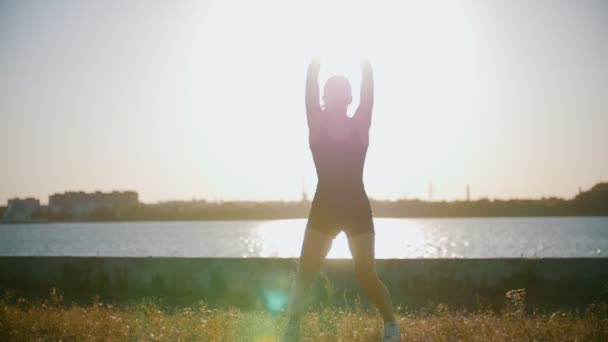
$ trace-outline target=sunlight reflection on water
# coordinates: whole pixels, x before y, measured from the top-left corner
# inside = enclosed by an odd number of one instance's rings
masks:
[[[256,238],[248,241],[253,245],[261,243],[261,256],[266,257],[298,257],[304,235],[303,220],[297,220],[265,221],[256,226],[257,234]],[[408,257],[408,250],[422,250],[425,241],[421,226],[415,222],[403,222],[403,220],[383,220],[382,233],[376,236],[376,246],[382,246],[375,251],[378,258],[401,258]],[[344,232],[340,232],[334,239],[328,258],[351,258],[348,242]]]
[[[501,256],[505,257],[578,256],[605,256],[601,248],[585,247],[582,245],[608,243],[608,218],[577,218],[569,224],[568,219],[552,218],[442,219],[397,219],[383,218],[376,220],[376,257],[385,259],[390,258],[435,258],[496,257]],[[305,219],[260,222],[255,228],[257,235],[249,240],[250,245],[249,249],[264,257],[298,257],[304,233]],[[334,240],[327,258],[351,258],[346,235],[342,231]],[[581,224],[575,220],[599,220],[589,236],[584,236],[583,227],[590,224]],[[575,235],[578,241],[567,240],[573,229],[580,229]],[[539,228],[546,232],[540,235]],[[562,244],[561,250],[556,245]]]
[[[306,221],[302,219],[267,221],[224,221],[73,223],[35,224],[0,224],[0,255],[11,256],[155,256],[190,257],[299,257]],[[569,218],[475,218],[453,219],[398,219],[378,218],[374,219],[376,230],[376,258],[443,258],[534,257],[608,257],[608,217],[573,217]],[[328,258],[351,258],[345,233],[340,233],[335,239]]]

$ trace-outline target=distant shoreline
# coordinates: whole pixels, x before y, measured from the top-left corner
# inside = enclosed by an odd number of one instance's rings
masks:
[[[172,222],[219,222],[242,221],[273,221],[299,219],[307,219],[307,217],[282,217],[278,218],[237,218],[183,219],[167,219],[163,220],[155,219],[125,220],[56,220],[58,221],[46,220],[16,221],[0,221],[0,225],[14,225],[37,224],[75,223],[139,223]],[[527,216],[401,216],[397,217],[391,216],[374,216],[374,219],[484,219],[488,218],[497,219],[538,218],[591,218],[595,217],[599,218],[608,217],[608,215],[529,215]]]
[[[263,202],[241,201],[227,202],[187,201],[176,201],[151,204],[137,202],[137,194],[133,193],[134,199],[125,203],[119,202],[115,205],[99,205],[86,211],[57,210],[48,206],[41,206],[27,216],[16,216],[3,222],[45,223],[62,222],[129,222],[166,221],[219,221],[242,220],[270,220],[307,218],[312,203],[307,200],[286,202],[274,201]],[[582,191],[572,199],[565,199],[556,197],[536,199],[486,199],[451,201],[425,201],[418,199],[403,199],[394,201],[369,199],[375,218],[455,218],[526,217],[569,217],[608,216],[608,183],[599,183],[587,191]],[[81,200],[75,199],[75,207],[83,206]],[[0,218],[7,208],[0,206]]]

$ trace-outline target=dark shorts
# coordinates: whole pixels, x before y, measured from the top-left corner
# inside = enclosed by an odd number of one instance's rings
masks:
[[[334,236],[343,230],[349,237],[361,234],[374,234],[374,226],[371,207],[369,201],[365,192],[359,193],[353,195],[336,197],[329,195],[324,195],[318,191],[313,200],[308,218],[307,229],[313,229]]]

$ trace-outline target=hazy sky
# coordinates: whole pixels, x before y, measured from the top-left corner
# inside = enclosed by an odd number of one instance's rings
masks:
[[[322,55],[321,82],[334,73],[346,73],[356,90],[360,81],[356,62],[363,56],[371,58],[376,78],[376,101],[365,175],[367,193],[374,198],[427,197],[428,184],[434,184],[435,199],[464,198],[466,185],[470,184],[473,197],[521,197],[568,196],[608,179],[608,1],[400,1],[371,3],[307,1],[296,4],[285,1],[0,1],[0,203],[13,196],[35,196],[46,202],[48,194],[70,190],[137,190],[144,202],[174,199],[295,199],[300,197],[303,177],[309,194],[315,190],[316,178],[308,145],[303,101],[306,65],[312,55]]]

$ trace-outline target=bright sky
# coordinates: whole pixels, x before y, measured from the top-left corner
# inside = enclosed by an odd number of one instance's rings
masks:
[[[35,196],[46,202],[48,194],[70,190],[136,189],[144,202],[174,199],[299,199],[303,180],[310,195],[317,181],[308,145],[304,107],[304,80],[309,57],[322,55],[321,82],[334,73],[346,73],[356,90],[359,85],[358,59],[369,56],[375,71],[376,100],[365,174],[367,193],[373,198],[427,197],[428,185],[433,183],[435,199],[462,199],[469,183],[473,197],[525,197],[556,196],[570,197],[600,181],[608,181],[608,3],[604,1],[547,0],[543,1],[405,1],[360,3],[353,1],[218,1],[0,1],[0,203],[14,196]]]

